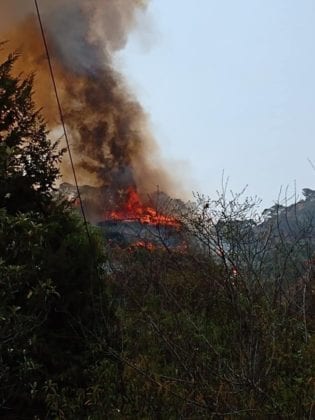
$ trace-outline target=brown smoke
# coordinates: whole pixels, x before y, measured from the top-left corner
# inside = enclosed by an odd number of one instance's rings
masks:
[[[141,106],[128,89],[123,78],[113,67],[113,55],[126,44],[129,32],[135,25],[138,14],[146,8],[146,2],[139,0],[38,0],[45,29],[59,93],[80,183],[91,183],[118,190],[133,186],[143,193],[152,192],[157,184],[166,192],[174,192],[176,187],[166,172],[161,166],[157,146],[148,129],[147,117]],[[36,73],[35,98],[38,105],[42,108],[51,130],[57,128],[60,124],[42,40],[32,0],[1,0],[5,4],[0,6],[1,13],[0,22],[4,31],[0,39],[8,39],[11,49],[20,48],[22,53],[19,70]],[[65,178],[69,172],[66,163],[61,169]]]

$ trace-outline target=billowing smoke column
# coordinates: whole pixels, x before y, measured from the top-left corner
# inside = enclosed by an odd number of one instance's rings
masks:
[[[146,2],[139,0],[38,0],[41,12],[62,106],[80,183],[92,184],[113,189],[117,191],[133,186],[141,193],[153,192],[157,184],[166,192],[174,191],[175,186],[161,166],[156,145],[149,132],[146,115],[138,102],[128,90],[122,77],[113,67],[113,57],[116,51],[124,47],[127,41],[128,34],[146,7]],[[41,106],[51,129],[57,129],[60,124],[43,45],[35,12],[33,0],[1,0],[4,4],[0,19],[0,23],[5,28],[1,37],[9,40],[10,49],[21,48],[20,69],[27,73],[36,72],[35,96],[37,103]],[[63,165],[63,175],[67,178],[68,165]]]

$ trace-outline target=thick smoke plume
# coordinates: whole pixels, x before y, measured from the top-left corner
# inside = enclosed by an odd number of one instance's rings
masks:
[[[40,7],[62,106],[80,183],[91,184],[114,189],[118,191],[133,186],[141,193],[152,192],[158,184],[164,191],[174,192],[175,186],[165,170],[161,168],[157,147],[148,129],[147,116],[138,102],[128,89],[122,76],[114,69],[113,60],[115,52],[123,48],[127,41],[128,35],[137,22],[139,17],[146,7],[146,2],[139,0],[38,0]],[[0,23],[3,30],[1,38],[8,40],[11,49],[19,48],[22,54],[19,70],[36,73],[35,96],[38,106],[42,107],[50,129],[57,129],[60,124],[59,118],[34,5],[33,0],[1,0],[4,4],[0,19]],[[62,170],[66,180],[68,168],[64,165]]]

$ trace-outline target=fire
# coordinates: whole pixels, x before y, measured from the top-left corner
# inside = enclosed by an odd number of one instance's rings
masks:
[[[133,187],[128,187],[126,194],[126,201],[119,210],[112,211],[106,214],[106,218],[114,220],[137,220],[143,224],[158,225],[168,226],[173,227],[178,229],[181,225],[179,221],[172,216],[166,215],[159,212],[153,208],[149,206],[143,205],[137,192]]]
[[[152,251],[158,248],[157,247],[157,246],[151,242],[143,241],[144,240],[140,240],[132,244],[133,247],[142,248],[143,248],[147,250]]]

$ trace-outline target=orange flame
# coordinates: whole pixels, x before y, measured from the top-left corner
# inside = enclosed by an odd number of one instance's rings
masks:
[[[127,199],[120,210],[112,211],[106,214],[106,218],[114,220],[137,220],[144,224],[158,225],[171,226],[179,229],[181,225],[179,221],[174,217],[159,213],[158,211],[151,207],[143,205],[137,192],[133,187],[129,187],[127,191]]]
[[[157,249],[157,246],[151,242],[148,242],[140,240],[132,244],[133,247],[142,248],[146,249],[147,250],[153,251],[153,250]]]

